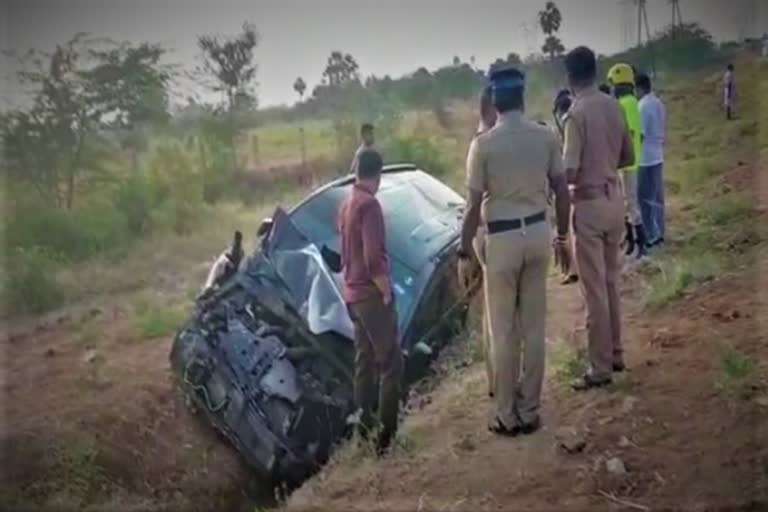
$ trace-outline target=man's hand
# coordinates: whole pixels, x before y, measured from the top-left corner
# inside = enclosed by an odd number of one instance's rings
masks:
[[[392,300],[392,291],[389,279],[387,276],[378,276],[373,278],[374,283],[381,294],[383,303],[383,304],[388,307]]]
[[[481,268],[479,262],[473,257],[467,256],[458,258],[458,275],[459,285],[465,293],[471,289],[473,285],[481,276]]]
[[[564,275],[568,275],[571,267],[572,257],[568,243],[567,238],[563,237],[556,237],[553,243],[555,262],[556,266],[558,266]]]

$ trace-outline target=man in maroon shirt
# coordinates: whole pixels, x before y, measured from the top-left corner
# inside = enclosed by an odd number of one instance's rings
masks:
[[[390,281],[389,262],[386,248],[384,220],[381,207],[375,196],[380,184],[382,168],[382,158],[375,150],[365,150],[360,153],[356,170],[356,181],[339,211],[339,228],[341,235],[341,251],[344,295],[354,326],[355,350],[354,401],[361,415],[359,432],[364,438],[375,425],[380,429],[376,448],[380,454],[387,449],[396,431],[400,396],[403,361],[397,338],[397,321]],[[378,425],[373,424],[373,409],[378,388]]]

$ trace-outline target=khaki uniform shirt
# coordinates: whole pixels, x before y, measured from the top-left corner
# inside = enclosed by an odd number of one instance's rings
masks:
[[[546,210],[550,179],[562,174],[563,166],[558,140],[549,129],[525,118],[520,112],[508,112],[500,115],[496,125],[488,131],[479,135],[472,141],[467,158],[467,188],[483,193],[482,218],[487,222],[511,220],[536,214]]]
[[[564,162],[565,168],[576,170],[576,176],[569,176],[569,180],[574,184],[576,189],[602,188],[606,185],[619,185],[618,169],[622,153],[632,151],[632,144],[620,105],[616,99],[602,93],[594,86],[578,93],[574,103],[565,118]]]

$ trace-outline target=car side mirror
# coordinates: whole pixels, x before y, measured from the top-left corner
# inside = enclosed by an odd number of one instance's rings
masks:
[[[261,237],[269,233],[273,225],[273,218],[265,218],[260,225],[257,231],[257,237]]]

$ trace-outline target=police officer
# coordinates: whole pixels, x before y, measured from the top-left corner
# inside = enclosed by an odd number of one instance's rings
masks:
[[[642,133],[639,102],[635,94],[635,74],[633,69],[629,64],[619,63],[610,68],[607,78],[622,109],[632,142],[635,159],[631,164],[621,169],[627,208],[627,223],[625,224],[626,254],[632,254],[636,249],[638,258],[646,255],[648,242],[643,224],[638,196],[638,173],[642,142],[641,133]]]
[[[587,321],[589,344],[589,371],[572,386],[580,391],[612,383],[612,372],[624,370],[620,320],[619,270],[619,254],[623,231],[623,199],[617,170],[634,162],[633,148],[620,106],[614,98],[600,92],[595,84],[597,68],[595,54],[586,47],[578,47],[567,54],[565,62],[569,83],[575,94],[575,100],[565,120],[564,164],[569,182],[574,185],[574,229],[576,236],[576,254],[580,280],[587,306]]]
[[[557,138],[549,129],[527,119],[523,113],[525,76],[515,67],[492,68],[490,76],[493,103],[498,113],[496,126],[472,140],[467,159],[467,207],[463,221],[459,259],[459,280],[466,285],[477,268],[472,256],[472,245],[481,217],[486,224],[484,292],[494,363],[495,415],[488,428],[494,433],[511,436],[535,432],[542,425],[539,414],[545,355],[546,280],[548,272],[551,234],[546,220],[548,185],[556,192],[558,231],[555,246],[559,258],[567,266],[569,259],[567,240],[570,203]],[[525,345],[521,370],[521,346]]]
[[[490,342],[490,329],[488,325],[488,317],[486,307],[483,307],[482,324],[481,350],[485,361],[488,390],[488,396],[492,398],[494,395],[494,380],[493,359]],[[480,117],[478,127],[474,137],[476,137],[492,128],[496,124],[497,114],[492,101],[492,92],[490,86],[485,86],[480,97]],[[485,257],[484,253],[485,241],[485,231],[484,224],[481,219],[473,244],[475,255],[481,266],[484,265]]]

